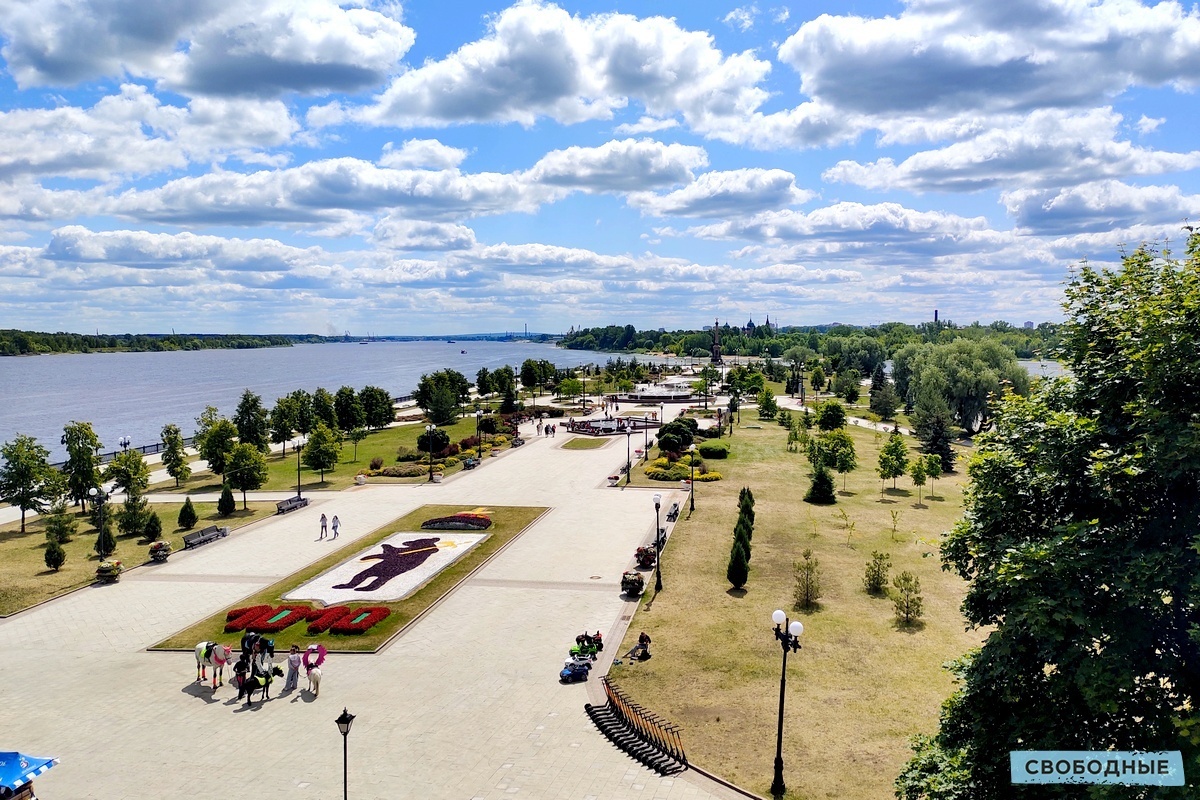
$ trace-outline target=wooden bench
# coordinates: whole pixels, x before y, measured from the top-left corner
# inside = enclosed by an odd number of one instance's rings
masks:
[[[674,502],[666,515],[666,520],[669,522],[675,522],[679,516],[680,510],[680,506],[678,502]]]
[[[310,499],[298,496],[296,497],[290,497],[282,501],[277,502],[277,514],[283,514],[288,512],[308,505]]]
[[[213,525],[201,530],[183,535],[184,548],[188,549],[228,535],[230,529],[227,527],[220,527]]]

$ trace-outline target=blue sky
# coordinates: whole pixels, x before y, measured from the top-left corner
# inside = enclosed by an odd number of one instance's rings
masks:
[[[1193,6],[1123,0],[949,0],[759,3],[337,2],[310,0],[49,0],[0,5],[0,327],[111,333],[180,331],[414,334],[621,324],[674,328],[752,317],[793,324],[927,319],[1037,321],[1061,318],[1062,282],[1078,262],[1110,263],[1139,242],[1180,243],[1182,225],[1200,215],[1197,83],[1200,79],[1200,16]]]

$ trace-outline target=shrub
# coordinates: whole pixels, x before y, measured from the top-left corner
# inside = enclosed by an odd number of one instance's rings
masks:
[[[370,468],[372,471],[376,471],[382,468],[383,464],[383,458],[378,456],[375,457],[370,460]]]
[[[670,460],[664,456],[655,459],[647,465],[647,468],[653,467],[656,468],[667,468],[671,465]]]
[[[697,473],[694,478],[694,482],[712,482],[721,480],[723,476],[718,471],[708,471],[702,474],[698,472]]]
[[[218,514],[222,517],[227,517],[234,513],[236,509],[236,503],[232,491],[228,485],[224,485],[217,506]]]
[[[723,440],[708,440],[700,443],[697,447],[698,453],[705,458],[723,459],[727,457],[729,452],[729,443]]]
[[[423,457],[423,454],[412,448],[405,446],[400,446],[397,451],[396,462],[408,462],[415,461]]]
[[[460,459],[456,456],[451,456],[445,457],[444,462],[444,466],[447,468],[455,466],[460,463]]]
[[[56,572],[61,568],[66,559],[66,553],[60,543],[55,539],[51,539],[47,544],[44,555],[44,560],[47,567]]]
[[[509,443],[511,441],[511,437],[505,434],[497,434],[493,439],[493,445],[501,445]]]
[[[809,609],[815,607],[821,594],[821,572],[818,560],[813,557],[812,549],[807,549],[803,551],[803,560],[794,562],[793,567],[796,585],[794,593],[795,607],[801,609]]]
[[[480,441],[480,437],[475,435],[471,435],[459,441],[460,452],[465,451],[469,449],[473,449],[478,447]]]
[[[842,404],[834,400],[828,400],[817,405],[816,412],[816,424],[823,431],[835,430],[846,426],[846,411]]]
[[[829,470],[820,465],[814,473],[811,486],[803,499],[807,502],[815,504],[836,504],[835,484]]]
[[[160,518],[157,513],[150,512],[147,517],[145,525],[143,529],[143,536],[148,541],[156,541],[162,536],[162,523]]]
[[[863,583],[865,591],[872,595],[880,595],[886,592],[891,563],[889,554],[873,551],[871,560],[866,567]]]
[[[432,432],[425,431],[420,434],[417,439],[417,450],[427,456],[429,452],[440,453],[448,449],[450,445],[449,435],[443,430],[439,428],[435,428]]]
[[[198,516],[190,497],[187,497],[183,506],[180,510],[177,520],[178,526],[183,529],[189,529],[195,526],[198,520]]]
[[[400,478],[417,477],[427,474],[428,470],[428,466],[419,464],[410,464],[406,465],[392,465],[384,468],[379,474],[386,477],[396,477]]]
[[[76,533],[78,526],[75,517],[61,504],[57,504],[51,509],[51,514],[47,517],[45,525],[45,534],[48,541],[63,544],[69,542]]]
[[[116,543],[110,525],[105,524],[104,528],[99,533],[94,548],[95,552],[103,559],[106,559],[116,551]]]
[[[912,572],[904,571],[893,579],[893,585],[892,598],[897,619],[904,625],[910,625],[923,615],[923,600],[919,580]]]
[[[652,480],[663,481],[680,481],[688,478],[691,472],[685,467],[676,464],[666,468],[656,467],[652,465],[645,469],[645,473],[648,478]],[[698,481],[701,476],[697,476]]]
[[[727,579],[735,589],[741,589],[748,580],[749,563],[745,551],[736,541],[731,551],[727,569]]]

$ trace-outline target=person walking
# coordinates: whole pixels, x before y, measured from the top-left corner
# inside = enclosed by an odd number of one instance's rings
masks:
[[[326,515],[323,512],[320,517],[320,533],[319,540],[325,539],[327,532],[327,526],[328,524]]]
[[[298,680],[300,668],[302,665],[302,655],[297,644],[292,644],[287,660],[288,669],[285,684],[283,691],[287,692],[298,689]]]
[[[331,523],[333,534],[332,538],[335,539],[338,537],[340,522],[338,516],[334,515]]]

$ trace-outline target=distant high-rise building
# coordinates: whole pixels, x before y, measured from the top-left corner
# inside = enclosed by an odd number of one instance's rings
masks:
[[[1032,329],[1035,327],[1035,323],[1032,321],[1025,321],[1023,325],[1024,329]]]
[[[936,324],[938,321],[938,309],[934,309],[934,316],[933,320]]]

